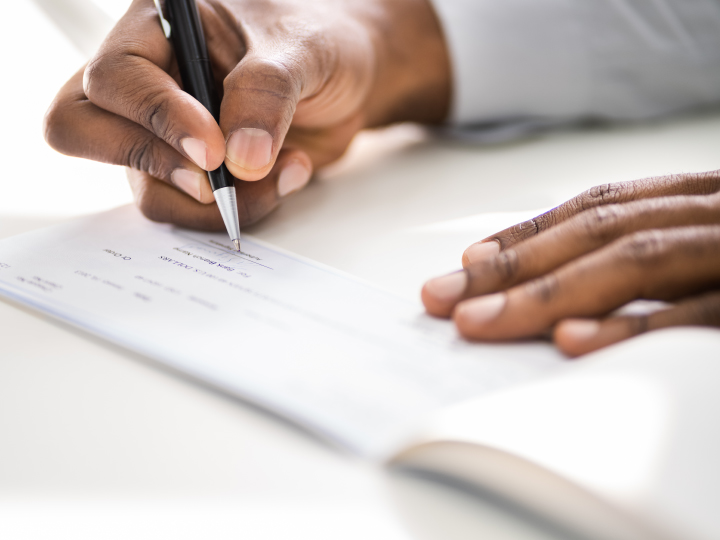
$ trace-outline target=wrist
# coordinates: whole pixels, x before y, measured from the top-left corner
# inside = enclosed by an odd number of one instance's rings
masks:
[[[429,0],[376,1],[364,14],[373,42],[376,56],[374,81],[365,104],[365,127],[377,127],[391,123],[407,121],[431,124],[442,123],[446,118],[449,111],[451,93],[451,72],[449,54],[440,23]]]

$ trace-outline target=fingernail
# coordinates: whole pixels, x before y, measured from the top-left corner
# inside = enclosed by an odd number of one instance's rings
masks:
[[[464,252],[464,256],[467,260],[468,264],[472,265],[484,260],[489,259],[497,255],[500,251],[500,244],[496,241],[490,241],[473,244]]]
[[[473,325],[483,325],[495,319],[502,312],[507,300],[506,294],[502,293],[496,293],[489,295],[480,297],[466,301],[459,305],[460,315],[469,323]]]
[[[201,202],[202,202],[202,186],[205,181],[205,175],[185,169],[175,169],[171,175],[171,179],[174,185],[192,197]]]
[[[185,138],[181,140],[181,146],[190,159],[203,169],[207,170],[207,145],[201,140],[193,138]]]
[[[600,323],[594,320],[580,319],[574,319],[570,320],[562,321],[562,331],[564,338],[576,342],[583,342],[588,341],[595,337],[600,332]]]
[[[309,170],[298,162],[293,161],[286,165],[282,170],[279,177],[277,187],[279,196],[283,197],[304,187],[309,181],[311,174]]]
[[[448,275],[433,279],[427,282],[425,288],[427,292],[436,299],[445,302],[452,302],[460,299],[466,288],[467,284],[467,274],[463,271],[459,271]]]
[[[273,141],[271,135],[262,129],[242,128],[232,134],[227,143],[227,155],[228,159],[244,169],[251,171],[257,170],[267,166],[270,161],[272,154],[272,147]]]

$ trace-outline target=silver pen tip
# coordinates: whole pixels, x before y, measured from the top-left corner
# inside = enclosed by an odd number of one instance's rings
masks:
[[[235,247],[236,251],[240,252],[241,250],[240,240],[238,239],[232,240]]]

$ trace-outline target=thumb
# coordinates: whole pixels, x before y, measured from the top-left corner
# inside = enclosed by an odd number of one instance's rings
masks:
[[[260,57],[250,51],[224,81],[224,94],[220,116],[220,127],[226,135],[226,166],[236,178],[252,181],[264,178],[272,169],[291,123],[299,100],[318,85],[307,76],[308,71],[291,61],[284,62],[282,58]]]

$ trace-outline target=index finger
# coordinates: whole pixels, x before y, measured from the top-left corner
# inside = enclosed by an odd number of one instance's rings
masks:
[[[136,0],[106,39],[95,56],[88,65],[84,74],[84,90],[89,100],[100,108],[126,118],[142,126],[173,147],[205,170],[214,170],[224,161],[225,145],[223,134],[214,118],[204,106],[180,88],[177,82],[168,74],[173,64],[172,49],[161,28],[158,13],[152,0]]]
[[[531,219],[503,230],[469,247],[463,255],[462,261],[465,268],[490,254],[494,255],[498,251],[497,247],[493,247],[493,241],[498,244],[500,250],[504,250],[555,226],[585,211],[596,207],[644,199],[677,195],[710,194],[720,190],[720,170],[703,173],[692,173],[650,178],[627,182],[604,184],[592,188],[571,199],[555,208]]]
[[[561,319],[604,315],[636,298],[668,300],[704,290],[707,286],[714,286],[720,277],[720,253],[716,248],[720,235],[720,225],[706,225],[662,230],[650,230],[632,234],[550,273],[503,292],[466,300],[456,306],[453,317],[461,334],[469,339],[502,340],[540,335]]]

